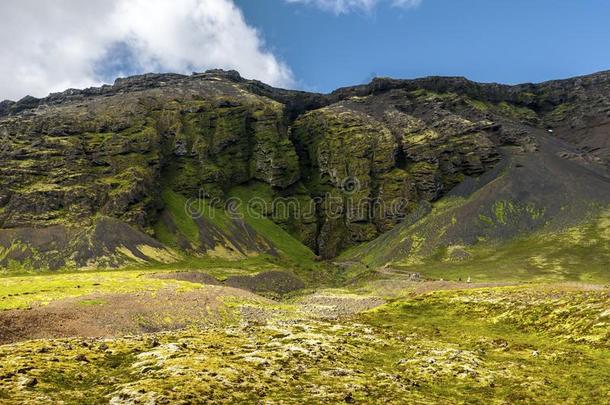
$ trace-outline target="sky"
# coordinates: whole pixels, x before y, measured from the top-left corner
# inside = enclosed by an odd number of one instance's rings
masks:
[[[148,72],[173,72],[190,74],[212,68],[236,69],[245,77],[260,80],[275,86],[325,92],[344,86],[365,83],[377,76],[412,78],[431,75],[465,76],[475,81],[509,83],[536,82],[585,74],[610,69],[610,2],[604,0],[250,0],[1,0],[0,8],[0,99],[19,99],[26,95],[42,97],[52,92],[111,83],[116,77]]]

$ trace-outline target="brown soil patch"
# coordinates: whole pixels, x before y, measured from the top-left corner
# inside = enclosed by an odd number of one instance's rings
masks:
[[[13,310],[0,312],[0,345],[25,340],[45,338],[74,337],[114,337],[129,334],[136,334],[183,328],[190,325],[203,325],[221,322],[229,314],[229,310],[222,302],[222,297],[238,297],[260,302],[270,302],[264,298],[243,290],[219,286],[206,286],[192,291],[182,292],[168,289],[155,292],[146,292],[126,294],[98,294],[67,300],[53,302],[48,305],[27,310]]]

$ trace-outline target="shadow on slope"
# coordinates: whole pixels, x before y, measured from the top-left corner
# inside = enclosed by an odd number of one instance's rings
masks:
[[[155,263],[169,263],[177,260],[178,256],[158,241],[119,220],[107,217],[101,217],[91,227],[75,228],[58,225],[44,228],[28,228],[0,229],[0,266],[8,272],[38,270],[54,270],[68,268],[88,269],[117,267],[132,264]]]

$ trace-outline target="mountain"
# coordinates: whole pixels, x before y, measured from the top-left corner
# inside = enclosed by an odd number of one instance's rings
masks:
[[[272,88],[262,83],[241,78],[237,72],[214,70],[189,76],[170,74],[149,74],[116,80],[115,85],[56,93],[40,100],[32,97],[0,103],[0,265],[13,270],[118,267],[135,264],[180,262],[190,257],[242,258],[262,255],[299,263],[325,259],[364,263],[370,266],[402,267],[488,260],[504,248],[510,258],[519,242],[533,248],[519,251],[525,266],[566,271],[588,258],[601,272],[610,261],[610,72],[544,83],[516,85],[482,84],[455,77],[434,77],[412,80],[376,78],[370,84],[339,89],[327,95]]]

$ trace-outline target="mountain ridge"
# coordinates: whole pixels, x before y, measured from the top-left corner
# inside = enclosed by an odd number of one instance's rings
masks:
[[[535,84],[508,85],[476,83],[460,77],[431,77],[409,80],[377,78],[368,84],[338,89],[328,95],[274,88],[258,81],[244,79],[235,71],[212,70],[191,75],[149,74],[117,79],[113,85],[54,93],[40,100],[29,96],[17,102],[0,102],[0,136],[4,141],[0,153],[0,263],[39,267],[116,267],[132,261],[167,261],[183,256],[221,254],[239,258],[253,254],[284,254],[273,243],[279,232],[299,241],[320,256],[329,260],[349,248],[371,241],[401,224],[422,203],[434,203],[462,184],[485,187],[476,180],[507,160],[506,152],[532,162],[542,155],[556,163],[556,176],[569,178],[581,166],[589,173],[580,180],[601,190],[601,194],[583,192],[583,201],[592,196],[591,204],[603,206],[610,198],[604,187],[610,177],[610,72]],[[217,205],[229,200],[239,187],[241,194],[269,202],[260,213],[269,223],[257,223],[255,218],[227,219],[220,223],[184,217],[182,210],[161,194],[203,199]],[[91,239],[100,223],[107,228],[114,220],[128,238],[121,241]],[[316,213],[306,218],[295,212],[281,212],[274,204],[285,198]],[[76,229],[85,238],[79,249],[58,242]],[[64,227],[55,239],[38,240],[35,228]],[[373,211],[376,200],[399,208],[390,214]],[[332,217],[333,203],[337,204],[342,214]],[[580,213],[573,213],[569,223],[579,222]],[[360,204],[368,207],[363,213],[353,208]],[[548,138],[555,145],[547,151]],[[477,237],[468,237],[469,243],[476,243]],[[445,248],[443,243],[429,249]]]
[[[13,100],[7,99],[0,101],[0,116],[5,116],[11,113],[11,107],[18,105],[17,110],[22,111],[50,103],[64,101],[71,96],[84,96],[107,95],[123,90],[130,85],[139,83],[151,86],[156,83],[161,87],[167,84],[167,80],[173,81],[189,79],[214,75],[239,83],[246,83],[255,88],[272,93],[319,96],[330,97],[330,100],[339,101],[335,96],[341,97],[345,94],[362,91],[370,93],[376,91],[390,89],[394,86],[415,86],[419,88],[438,83],[447,87],[456,86],[473,85],[481,88],[506,90],[511,89],[518,91],[539,87],[567,84],[577,81],[610,82],[610,70],[604,70],[588,74],[565,78],[547,80],[540,82],[528,82],[513,84],[508,84],[497,82],[478,82],[471,80],[464,76],[447,76],[435,75],[409,79],[399,79],[388,77],[375,77],[369,83],[340,87],[328,93],[321,93],[292,89],[276,88],[257,80],[244,78],[235,70],[211,69],[204,72],[194,72],[190,75],[173,73],[147,73],[124,77],[118,77],[113,84],[104,84],[100,86],[81,89],[70,88],[63,91],[51,93],[47,96],[38,98],[27,94],[19,100]]]

